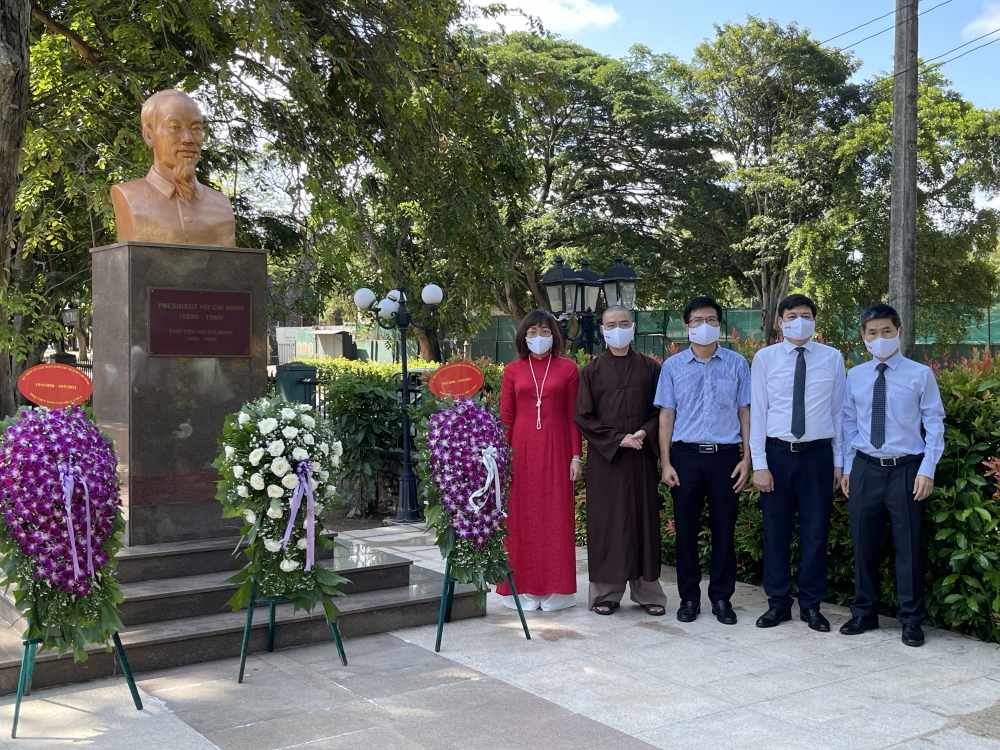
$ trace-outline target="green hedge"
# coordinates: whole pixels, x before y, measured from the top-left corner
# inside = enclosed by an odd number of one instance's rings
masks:
[[[1000,466],[1000,412],[1000,363],[986,354],[936,369],[946,412],[946,449],[936,473],[936,491],[927,501],[928,563],[926,582],[928,611],[933,624],[986,640],[1000,641],[1000,494],[997,478]],[[763,530],[758,491],[749,483],[741,495],[736,534],[738,577],[743,582],[760,585],[763,578]],[[847,499],[839,494],[832,514],[829,541],[829,601],[848,605],[854,596],[853,557]],[[898,608],[891,537],[886,535],[882,566],[883,615],[894,616]],[[672,505],[668,488],[662,485],[662,559],[667,565],[676,563]],[[711,538],[705,510],[699,546],[703,569],[708,570]],[[792,541],[793,577],[797,577],[799,540],[796,533]],[[579,492],[577,514],[579,522],[585,522],[586,510]],[[578,540],[585,541],[585,526],[578,527]]]

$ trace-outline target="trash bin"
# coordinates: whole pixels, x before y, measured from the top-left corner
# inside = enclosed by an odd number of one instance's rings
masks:
[[[316,366],[298,362],[277,365],[275,382],[277,395],[290,401],[301,403],[307,403],[312,404],[315,392],[315,385],[300,382],[304,380],[315,381],[317,370]]]

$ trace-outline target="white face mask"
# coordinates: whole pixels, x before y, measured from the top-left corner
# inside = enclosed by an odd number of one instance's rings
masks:
[[[603,337],[608,346],[614,348],[619,349],[627,347],[634,339],[635,326],[632,326],[626,329],[618,328],[608,330],[602,330]]]
[[[713,326],[708,323],[704,323],[694,328],[689,328],[688,333],[689,339],[692,343],[700,345],[710,345],[718,341],[720,337],[721,326]]]
[[[525,339],[527,347],[531,352],[539,355],[547,353],[552,348],[553,336],[536,336],[534,337]]]
[[[898,334],[890,339],[880,337],[870,341],[865,341],[865,345],[869,352],[876,358],[885,359],[894,354],[899,348],[900,339]]]
[[[815,321],[809,320],[800,317],[789,321],[783,321],[781,323],[783,334],[786,339],[799,340],[806,340],[811,338],[815,330]]]

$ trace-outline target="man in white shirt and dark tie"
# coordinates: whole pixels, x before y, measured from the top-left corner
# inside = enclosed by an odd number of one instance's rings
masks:
[[[782,331],[783,341],[757,351],[751,367],[751,423],[750,444],[755,486],[760,490],[764,532],[764,586],[770,608],[755,622],[758,627],[769,628],[791,619],[792,587],[790,552],[794,512],[797,506],[801,544],[801,565],[798,580],[799,617],[815,631],[829,632],[830,624],[820,611],[820,603],[827,597],[827,543],[834,493],[842,478],[842,419],[846,385],[844,359],[837,350],[813,340],[817,308],[810,298],[796,293],[779,302],[776,326]]]
[[[841,488],[849,498],[851,530],[855,557],[856,594],[851,609],[853,617],[839,631],[850,636],[879,627],[881,545],[888,516],[895,548],[899,610],[897,616],[902,626],[902,643],[916,647],[925,642],[921,626],[927,614],[924,601],[926,544],[923,528],[923,501],[933,492],[935,469],[944,451],[944,408],[932,369],[904,357],[899,350],[901,322],[896,310],[885,304],[872,304],[861,313],[860,322],[864,342],[874,358],[849,370],[844,415],[845,472]]]

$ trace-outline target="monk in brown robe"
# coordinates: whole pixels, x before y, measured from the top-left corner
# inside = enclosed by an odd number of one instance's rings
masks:
[[[653,402],[661,365],[630,348],[636,330],[628,309],[615,305],[604,311],[601,330],[609,349],[583,368],[578,392],[575,421],[588,444],[586,475],[587,523],[590,610],[608,616],[618,608],[628,582],[632,600],[653,616],[663,616],[667,599],[660,585],[660,538],[657,460],[659,449],[657,438],[658,411]]]

